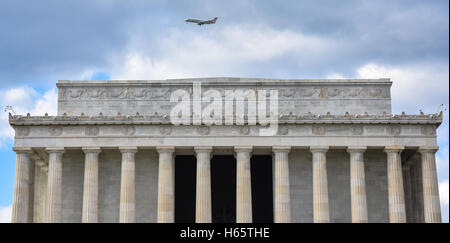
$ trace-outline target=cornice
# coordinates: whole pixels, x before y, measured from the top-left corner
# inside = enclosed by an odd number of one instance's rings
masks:
[[[10,126],[35,126],[58,125],[125,125],[129,124],[136,125],[157,125],[164,124],[171,125],[170,116],[157,113],[151,116],[144,116],[137,114],[134,116],[126,116],[119,114],[115,116],[103,116],[101,113],[97,116],[87,116],[83,115],[77,116],[68,116],[64,114],[61,116],[32,116],[28,114],[26,116],[10,114],[9,119]],[[367,114],[359,115],[352,115],[348,114],[342,115],[332,115],[328,113],[327,115],[319,115],[309,114],[303,115],[285,114],[279,115],[278,124],[367,124],[422,124],[441,125],[443,118],[442,112],[439,114],[431,114],[407,115],[404,113],[397,115],[384,114],[380,115],[371,115]]]

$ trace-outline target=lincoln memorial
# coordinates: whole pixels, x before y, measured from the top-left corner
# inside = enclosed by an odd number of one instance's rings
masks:
[[[391,79],[319,79],[195,78],[159,80],[58,81],[58,111],[56,116],[51,116],[42,111],[42,117],[26,114],[9,116],[9,123],[15,129],[14,148],[17,156],[12,211],[12,222],[84,222],[88,223],[107,222],[214,223],[218,222],[241,223],[290,223],[315,222],[394,223],[441,222],[441,215],[435,154],[438,149],[436,130],[443,120],[442,114],[393,114],[391,103]]]

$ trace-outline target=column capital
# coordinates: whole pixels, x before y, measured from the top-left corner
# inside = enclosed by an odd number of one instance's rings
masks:
[[[290,146],[272,146],[272,150],[274,153],[281,152],[290,152],[291,148]]]
[[[33,152],[31,147],[14,147],[13,150],[14,151],[17,153],[31,153]]]
[[[65,148],[63,147],[47,147],[45,150],[49,153],[63,153],[65,152]]]
[[[173,153],[175,151],[175,147],[173,146],[157,146],[156,149],[158,153]]]
[[[234,148],[234,152],[250,152],[248,153],[252,152],[253,148],[253,146],[235,146]]]
[[[208,153],[212,152],[212,146],[198,146],[194,147],[194,149],[196,153],[203,152]]]
[[[366,146],[350,146],[348,147],[347,148],[347,152],[351,153],[354,152],[364,152],[368,149],[367,148]]]
[[[100,153],[102,151],[100,147],[82,147],[83,152],[86,153]]]
[[[384,152],[389,153],[394,153],[403,151],[405,149],[404,146],[387,146],[384,148]]]
[[[120,152],[123,153],[136,153],[138,150],[138,148],[136,147],[119,147]]]
[[[329,150],[329,146],[310,146],[310,151],[313,152],[321,152],[325,153]]]
[[[439,146],[421,146],[420,148],[419,146],[418,152],[422,154],[425,153],[434,153],[438,151],[439,150]]]

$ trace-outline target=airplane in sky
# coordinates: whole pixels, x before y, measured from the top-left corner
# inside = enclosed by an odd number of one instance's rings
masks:
[[[216,16],[214,19],[208,20],[204,20],[190,19],[186,19],[185,22],[189,23],[189,22],[193,23],[197,23],[195,24],[202,26],[200,25],[209,24],[215,24],[218,18]]]

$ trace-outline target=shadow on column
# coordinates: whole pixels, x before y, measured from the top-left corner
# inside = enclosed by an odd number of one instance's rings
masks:
[[[195,208],[196,186],[196,157],[192,155],[193,156],[186,156],[176,156],[175,159],[175,223],[195,223]]]
[[[231,155],[228,156],[213,156],[211,163],[211,186],[212,208],[212,223],[236,223],[236,159]]]
[[[253,155],[251,158],[251,173],[252,195],[252,211],[253,223],[273,223],[273,207],[272,164],[272,155]]]

